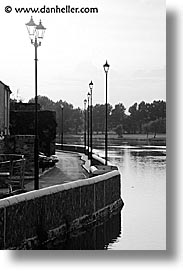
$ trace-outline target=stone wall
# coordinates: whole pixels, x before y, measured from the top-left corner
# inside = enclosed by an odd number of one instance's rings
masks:
[[[67,235],[77,229],[90,225],[104,216],[108,215],[115,209],[121,209],[123,205],[120,188],[121,188],[120,179],[120,175],[118,171],[113,171],[104,175],[98,176],[94,178],[86,179],[34,191],[0,200],[0,248],[3,249],[17,248],[24,249],[34,249],[42,243],[53,240],[58,237],[61,237]]]

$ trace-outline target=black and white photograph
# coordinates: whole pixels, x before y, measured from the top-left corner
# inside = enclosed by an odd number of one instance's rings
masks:
[[[68,1],[52,0],[39,1],[1,0],[0,5],[1,38],[0,55],[0,250],[55,250],[166,251],[166,107],[166,0],[72,0]]]

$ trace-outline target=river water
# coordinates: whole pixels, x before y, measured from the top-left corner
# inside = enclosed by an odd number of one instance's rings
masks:
[[[121,196],[124,201],[124,206],[121,212],[121,229],[116,240],[112,240],[108,245],[108,249],[129,250],[161,250],[166,249],[166,147],[157,147],[159,146],[151,147],[145,146],[141,147],[129,146],[123,146],[119,147],[111,147],[109,151],[109,160],[118,166],[122,176],[122,192]],[[103,152],[99,150],[100,155],[103,155]]]
[[[103,223],[95,226],[89,230],[71,238],[70,238],[64,243],[57,245],[55,249],[97,249],[120,250],[162,250],[166,249],[166,147],[161,146],[161,147],[156,146],[152,147],[144,146],[139,147],[135,146],[110,146],[108,153],[109,160],[113,163],[118,166],[122,176],[121,192],[121,196],[124,202],[124,206],[121,212],[114,216],[110,219]],[[104,156],[104,150],[98,149],[94,151],[101,156]]]

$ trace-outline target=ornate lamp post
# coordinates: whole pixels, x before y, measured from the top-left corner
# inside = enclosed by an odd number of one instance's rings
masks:
[[[87,101],[85,98],[84,103],[84,151],[86,155],[86,118],[87,120],[86,111],[86,105]]]
[[[107,161],[108,153],[107,155],[108,145],[108,125],[107,121],[108,123],[107,118],[108,113],[107,110],[107,79],[109,68],[110,67],[106,59],[106,63],[103,65],[106,76],[106,115],[105,119],[106,123],[105,128],[105,165],[107,165]]]
[[[61,150],[63,150],[63,113],[64,107],[61,103],[60,108],[61,106]]]
[[[93,88],[93,84],[92,80],[89,84],[90,92],[90,153],[91,165],[93,164],[92,155],[92,92]]]
[[[88,143],[87,141],[88,147],[88,159],[90,159],[89,147],[90,147],[89,141],[90,137],[89,139],[90,133],[90,127],[89,116],[90,112],[89,107],[90,93],[88,92],[87,96],[88,100],[88,104],[87,115],[88,119],[87,124],[88,128],[87,126],[88,130]]]
[[[38,105],[37,86],[37,60],[38,62],[37,55],[37,49],[40,45],[41,47],[41,40],[43,39],[46,28],[42,26],[41,19],[39,25],[36,25],[34,22],[32,16],[30,20],[26,25],[31,42],[35,49],[35,136],[34,155],[34,189],[37,190],[39,189],[39,149],[38,130]]]

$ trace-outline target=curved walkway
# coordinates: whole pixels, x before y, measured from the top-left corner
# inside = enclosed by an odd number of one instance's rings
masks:
[[[81,156],[77,153],[67,152],[61,151],[57,151],[56,154],[58,156],[59,160],[55,167],[50,170],[44,174],[39,178],[39,189],[54,185],[62,184],[68,182],[77,180],[87,178],[88,176],[87,172],[82,168],[82,164],[84,164],[85,163],[81,160]],[[34,181],[32,181],[26,184],[25,182],[25,189],[28,191],[34,190]]]

